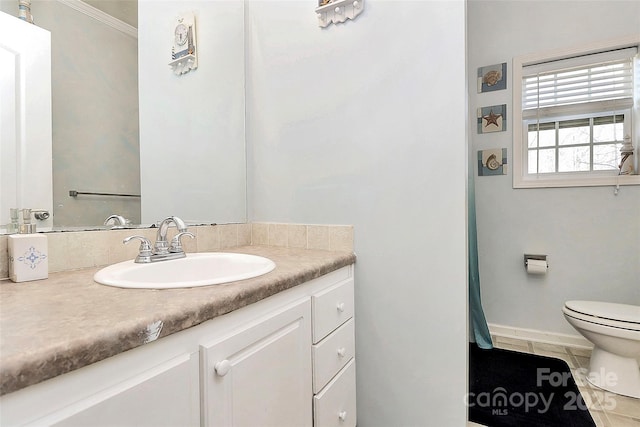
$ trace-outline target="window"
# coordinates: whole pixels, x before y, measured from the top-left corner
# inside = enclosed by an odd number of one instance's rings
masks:
[[[637,81],[640,74],[638,58],[638,41],[621,46],[602,47],[598,52],[583,53],[578,50],[551,57],[540,55],[514,59],[514,188],[578,186],[628,184],[640,184],[640,176],[619,176],[620,150],[626,136],[635,142],[633,122],[638,114],[639,106]],[[635,158],[640,157],[636,145]]]
[[[538,174],[572,172],[613,171],[617,173],[621,159],[620,150],[622,146],[624,131],[624,115],[608,114],[602,116],[550,121],[544,121],[531,123],[527,122],[527,174]]]

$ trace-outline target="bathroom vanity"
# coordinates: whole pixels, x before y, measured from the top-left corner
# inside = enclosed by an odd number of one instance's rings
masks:
[[[261,277],[228,284],[189,289],[141,290],[113,288],[97,284],[91,279],[97,268],[50,275],[50,279],[25,285],[0,283],[3,347],[11,350],[0,355],[0,370],[3,394],[0,398],[0,425],[77,426],[304,426],[356,426],[354,334],[354,255],[349,253],[250,246],[232,250],[268,257],[276,262],[276,270]],[[32,329],[32,339],[18,339],[19,331],[5,335],[5,327]],[[50,306],[47,313],[45,302],[34,301],[32,308],[18,306],[32,298],[48,297]],[[31,316],[22,327],[17,325],[19,313]],[[12,348],[20,343],[24,349]]]

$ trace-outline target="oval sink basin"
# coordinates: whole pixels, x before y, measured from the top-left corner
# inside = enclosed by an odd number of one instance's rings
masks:
[[[160,289],[194,287],[221,284],[257,277],[272,271],[275,267],[275,263],[269,259],[263,257],[247,254],[210,252],[212,253],[197,253],[187,254],[186,258],[148,263],[136,263],[132,260],[111,265],[100,270],[94,275],[94,280],[100,284],[125,288],[137,288]]]

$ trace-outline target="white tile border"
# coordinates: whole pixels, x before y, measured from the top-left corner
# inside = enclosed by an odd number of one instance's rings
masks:
[[[588,340],[578,335],[573,335],[530,329],[494,324],[488,324],[491,335],[541,343],[552,344],[578,348],[590,349],[594,347]]]

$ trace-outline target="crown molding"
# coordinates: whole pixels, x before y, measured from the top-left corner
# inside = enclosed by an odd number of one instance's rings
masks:
[[[67,6],[96,20],[130,36],[137,39],[137,34],[138,32],[136,28],[84,2],[80,0],[57,0],[58,2]]]

